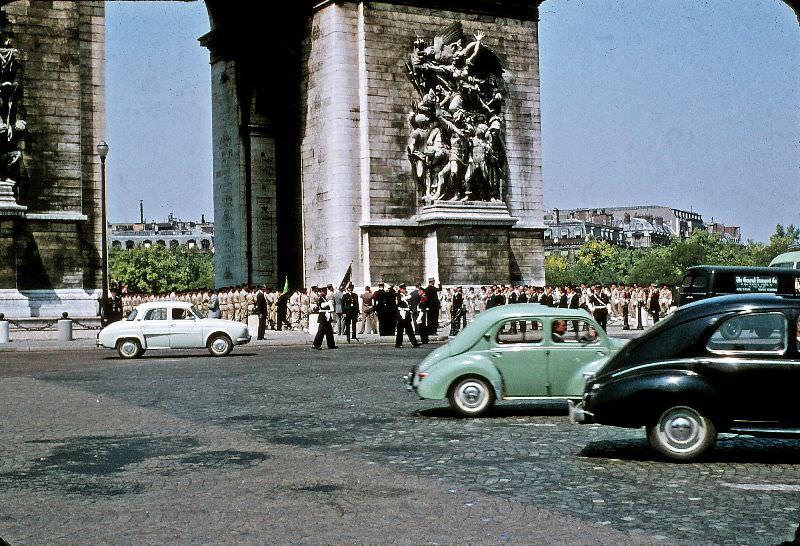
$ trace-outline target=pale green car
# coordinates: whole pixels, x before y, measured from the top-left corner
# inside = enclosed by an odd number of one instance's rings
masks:
[[[404,377],[407,389],[414,392],[422,399],[448,399],[451,407],[461,415],[473,417],[483,414],[492,408],[496,400],[581,400],[585,382],[611,356],[621,349],[627,340],[608,337],[588,312],[581,309],[552,308],[537,304],[511,304],[496,307],[478,314],[472,322],[450,342],[432,352]]]

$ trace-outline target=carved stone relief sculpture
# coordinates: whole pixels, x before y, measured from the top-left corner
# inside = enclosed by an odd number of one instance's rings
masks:
[[[0,213],[4,212],[25,210],[27,208],[18,204],[19,191],[23,176],[22,168],[24,140],[27,130],[27,123],[17,115],[21,111],[22,87],[20,80],[19,50],[13,46],[9,33],[9,21],[6,13],[0,12]]]
[[[461,24],[457,22],[447,28],[430,43],[418,36],[406,62],[407,75],[418,95],[408,116],[410,131],[407,153],[422,199],[429,204],[435,201],[503,201],[507,192],[507,164],[506,159],[504,105],[508,93],[503,78],[504,68],[496,54],[483,43],[484,34],[480,31],[466,44]]]

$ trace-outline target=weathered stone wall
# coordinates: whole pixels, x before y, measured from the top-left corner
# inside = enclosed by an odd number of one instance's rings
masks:
[[[75,1],[41,2],[20,0],[6,4],[4,9],[10,17],[13,44],[20,50],[21,77],[24,88],[22,106],[17,118],[27,120],[29,132],[25,142],[24,163],[30,181],[20,187],[22,204],[29,206],[25,218],[2,221],[0,259],[0,291],[47,291],[70,290],[70,299],[74,299],[74,289],[82,289],[88,295],[101,287],[101,221],[100,166],[95,146],[105,137],[104,62],[104,4],[100,1]]]
[[[509,228],[467,226],[440,226],[437,230],[437,237],[440,283],[447,285],[484,284],[504,284],[509,282]],[[476,271],[481,272],[482,277],[477,280],[475,276]]]
[[[544,244],[543,231],[538,229],[511,229],[509,239],[510,248],[509,259],[510,277],[513,283],[543,286],[545,282],[543,265],[544,261]]]
[[[396,284],[421,282],[424,276],[423,265],[424,237],[422,228],[372,228],[369,232],[369,256],[372,278],[371,282],[373,287],[379,282],[384,282]]]
[[[346,3],[329,5],[315,12],[310,20],[305,43],[302,103],[304,107],[302,122],[304,132],[301,145],[303,208],[304,276],[306,285],[338,282],[352,261],[354,283],[361,284],[358,222],[361,215],[361,153],[358,54],[358,5]]]

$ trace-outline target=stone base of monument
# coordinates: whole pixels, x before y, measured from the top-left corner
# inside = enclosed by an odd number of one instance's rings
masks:
[[[63,312],[67,312],[70,318],[76,319],[97,317],[99,308],[98,301],[101,296],[101,290],[89,291],[78,289],[26,290],[0,289],[0,313],[4,314],[7,319],[18,319],[37,318],[56,319],[61,317]]]
[[[28,208],[18,204],[15,199],[13,189],[15,184],[13,181],[3,180],[0,183],[0,216],[22,216]]]
[[[512,226],[519,220],[510,214],[507,206],[501,202],[438,201],[423,207],[417,219],[420,225],[475,225],[498,226]]]
[[[362,224],[363,255],[367,257],[369,274],[364,276],[374,285],[378,282],[405,283],[425,282],[432,277],[445,286],[475,286],[514,283],[540,286],[544,284],[542,265],[544,249],[544,228],[539,226],[520,226],[517,218],[511,215],[506,205],[500,202],[436,202],[422,208],[417,216],[405,221]]]

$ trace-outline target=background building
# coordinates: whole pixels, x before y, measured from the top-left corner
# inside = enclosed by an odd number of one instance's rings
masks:
[[[590,238],[633,248],[647,248],[657,245],[668,244],[674,238],[686,239],[697,230],[705,230],[720,235],[730,242],[739,243],[741,238],[739,226],[726,226],[717,222],[705,224],[700,213],[658,205],[647,205],[643,206],[565,209],[554,209],[544,212],[545,236],[545,255],[561,255],[573,260],[576,251]]]
[[[200,222],[184,221],[175,218],[170,214],[166,222],[114,223],[109,225],[109,242],[111,249],[132,249],[138,247],[149,247],[155,245],[173,248],[183,248],[214,252],[214,223],[205,221],[204,216]]]

